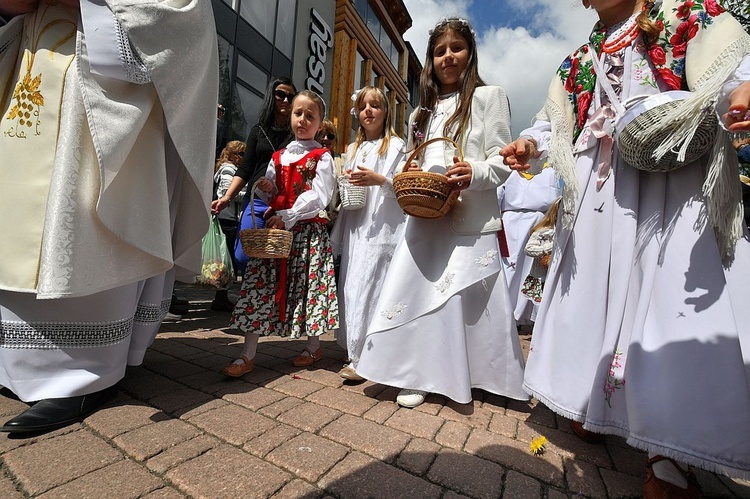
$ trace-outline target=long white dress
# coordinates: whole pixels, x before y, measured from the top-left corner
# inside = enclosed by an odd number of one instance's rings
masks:
[[[450,215],[434,220],[407,217],[404,237],[397,246],[370,324],[356,373],[370,380],[402,388],[417,389],[446,396],[460,403],[472,401],[471,388],[478,388],[515,399],[528,400],[528,395],[521,389],[524,362],[500,260],[496,233],[461,235],[453,232]],[[423,169],[443,172],[455,153],[445,150],[442,141],[425,147]],[[426,138],[442,135],[444,121],[452,114],[456,100],[455,96],[439,102]]]
[[[542,218],[551,205],[561,194],[560,183],[552,168],[544,168],[541,172],[529,179],[515,173],[510,175],[506,181],[498,190],[499,205],[502,213],[503,228],[510,256],[502,258],[503,267],[515,318],[518,324],[528,324],[535,321],[539,305],[521,292],[522,284],[530,272],[534,259],[525,254],[524,249],[529,237],[531,228]]]
[[[366,204],[359,210],[340,210],[331,237],[334,253],[341,255],[341,266],[338,278],[339,302],[339,315],[344,318],[335,334],[338,344],[347,351],[352,367],[356,367],[363,347],[366,330],[372,318],[387,270],[397,243],[403,236],[405,215],[396,201],[391,179],[404,160],[405,143],[397,137],[390,137],[388,150],[382,156],[378,154],[382,139],[363,142],[352,158],[347,158],[346,164],[354,168],[360,165],[386,177],[385,185],[367,187]]]
[[[562,231],[558,219],[558,235],[532,340],[525,377],[524,388],[560,415],[583,422],[588,430],[623,436],[630,445],[713,471],[748,477],[750,470],[750,316],[748,303],[750,276],[750,241],[747,234],[738,242],[733,263],[724,269],[716,238],[705,222],[705,200],[701,192],[706,165],[699,161],[669,173],[644,173],[621,161],[615,148],[611,175],[597,192],[597,165],[599,161],[599,141],[584,128],[576,145],[576,170],[580,189],[572,231]],[[650,66],[636,43],[625,51],[621,99],[658,92]],[[544,144],[549,136],[549,123],[539,122],[525,132]],[[750,76],[750,61],[746,58],[734,78],[747,81]],[[599,88],[589,115],[600,105]]]

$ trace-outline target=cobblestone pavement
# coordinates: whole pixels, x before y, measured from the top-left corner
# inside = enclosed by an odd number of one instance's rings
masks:
[[[608,437],[605,445],[588,445],[571,434],[567,422],[536,402],[521,403],[476,390],[474,404],[460,405],[434,395],[413,411],[395,405],[396,389],[368,382],[346,383],[337,374],[346,356],[329,334],[323,337],[324,358],[311,368],[293,368],[290,360],[302,350],[303,342],[278,338],[261,338],[254,371],[239,379],[227,379],[218,371],[241,351],[241,337],[225,332],[229,315],[208,310],[213,292],[177,284],[177,295],[190,299],[191,311],[181,321],[165,323],[141,367],[130,368],[114,401],[81,423],[43,436],[21,439],[0,435],[0,498],[109,498],[142,497],[166,499],[184,497],[365,498],[415,498],[502,497],[506,498],[637,497],[641,492],[645,455],[627,446],[622,439]],[[695,470],[706,497],[750,498],[750,483]],[[27,407],[20,402],[0,396],[0,417],[11,418]],[[540,457],[531,456],[528,443],[539,434],[548,438],[547,451]]]

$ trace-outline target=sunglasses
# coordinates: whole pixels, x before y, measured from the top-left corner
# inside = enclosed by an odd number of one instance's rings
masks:
[[[336,139],[336,135],[333,133],[327,133],[322,136],[328,139],[328,140],[332,141]]]
[[[294,98],[296,94],[292,93],[288,93],[281,90],[275,90],[274,93],[275,98],[280,101],[288,101],[291,105],[293,98]]]

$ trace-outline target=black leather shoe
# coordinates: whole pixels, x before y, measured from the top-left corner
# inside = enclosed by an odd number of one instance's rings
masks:
[[[81,421],[96,410],[103,404],[114,397],[117,393],[117,388],[114,386],[91,394],[62,398],[54,398],[41,400],[19,415],[9,420],[1,427],[0,431],[13,434],[28,433],[41,433],[51,431]]]

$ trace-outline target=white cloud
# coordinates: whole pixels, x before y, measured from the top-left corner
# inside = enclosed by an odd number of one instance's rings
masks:
[[[512,111],[512,129],[515,136],[530,123],[537,111],[542,107],[550,81],[563,58],[585,41],[596,19],[594,11],[582,9],[579,0],[524,0],[512,2],[515,16],[524,16],[529,19],[526,26],[513,29],[501,27],[494,27],[479,33],[479,68],[481,77],[489,84],[503,85],[509,95]],[[411,42],[418,57],[424,58],[428,32],[441,17],[459,15],[472,19],[471,14],[481,7],[482,0],[477,0],[476,9],[472,9],[472,1],[448,0],[404,0],[413,20],[413,26],[405,34],[405,39]],[[497,20],[501,19],[502,13],[497,11]]]

